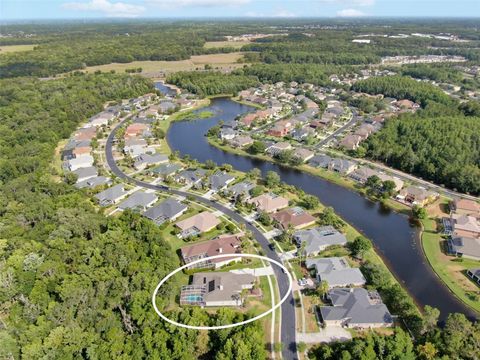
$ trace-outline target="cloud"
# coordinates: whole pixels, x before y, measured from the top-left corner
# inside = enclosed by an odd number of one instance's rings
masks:
[[[375,4],[375,0],[321,0],[319,1],[325,3],[336,4],[346,6],[372,6]]]
[[[122,2],[111,2],[107,0],[92,0],[88,2],[76,2],[66,3],[62,5],[62,7],[69,10],[80,11],[94,11],[103,13],[106,17],[137,17],[145,11],[145,7],[137,5],[130,4]]]
[[[195,7],[215,7],[236,6],[248,4],[252,0],[148,0],[148,3],[159,6],[165,8]]]
[[[249,11],[244,15],[248,17],[265,18],[292,18],[297,17],[297,14],[285,9],[281,9],[277,10],[272,13],[261,13],[253,11]]]
[[[367,15],[363,12],[355,9],[345,9],[337,12],[336,15],[338,17],[360,17],[365,16]]]

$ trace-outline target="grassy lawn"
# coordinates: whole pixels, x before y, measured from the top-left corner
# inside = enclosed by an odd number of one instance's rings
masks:
[[[243,53],[239,52],[232,52],[234,53],[220,54],[199,55],[193,56],[189,60],[167,61],[136,61],[128,63],[113,63],[102,65],[88,67],[82,71],[91,73],[99,70],[103,72],[108,72],[113,70],[119,72],[123,72],[127,69],[138,68],[142,68],[142,74],[153,74],[158,72],[169,73],[181,71],[191,71],[202,67],[203,69],[206,64],[223,69],[233,69],[244,66],[244,64],[238,61],[243,58]]]
[[[244,41],[234,41],[236,42],[230,41],[207,41],[204,45],[205,48],[220,48],[227,47],[236,49],[240,49],[243,46],[251,43],[250,41],[246,40]]]
[[[319,328],[317,320],[315,313],[315,309],[317,305],[321,304],[319,297],[315,293],[308,294],[302,293],[303,297],[303,302],[305,315],[306,331],[308,333],[314,332],[318,332]]]
[[[15,52],[20,52],[33,50],[36,45],[30,44],[32,45],[8,45],[0,46],[0,54],[10,53]]]
[[[429,218],[422,221],[423,228],[422,235],[422,246],[425,254],[430,264],[436,273],[454,294],[461,300],[476,311],[480,313],[480,290],[478,286],[471,281],[465,274],[466,270],[471,268],[480,267],[480,261],[465,259],[459,259],[451,256],[447,256],[443,251],[446,240],[437,231],[437,222],[435,218]]]

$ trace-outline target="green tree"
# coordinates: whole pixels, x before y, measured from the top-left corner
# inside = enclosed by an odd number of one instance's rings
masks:
[[[358,236],[350,245],[350,248],[352,252],[352,255],[358,258],[363,258],[366,252],[370,250],[372,247],[370,240],[362,236]]]
[[[256,140],[249,146],[248,151],[252,154],[262,154],[264,153],[266,148],[264,143],[261,141]]]
[[[265,182],[266,184],[269,188],[273,188],[279,185],[280,183],[280,177],[276,172],[272,171],[268,171],[266,174],[265,178]]]
[[[427,216],[427,212],[425,208],[417,205],[414,205],[412,208],[412,215],[414,219],[419,220],[425,219]]]

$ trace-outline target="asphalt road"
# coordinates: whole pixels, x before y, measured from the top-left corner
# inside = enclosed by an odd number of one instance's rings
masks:
[[[113,148],[115,135],[118,130],[128,118],[121,122],[110,132],[105,146],[106,160],[113,174],[122,179],[134,185],[153,190],[186,197],[191,197],[196,201],[220,211],[238,223],[244,223],[247,230],[250,230],[257,241],[261,246],[264,252],[265,256],[277,261],[282,262],[277,253],[269,247],[269,242],[262,232],[243,218],[241,215],[219,203],[211,201],[192,193],[171,189],[161,185],[156,185],[135,179],[124,173],[118,166],[113,156]],[[298,359],[296,348],[295,304],[292,293],[290,292],[287,299],[281,306],[281,341],[283,345],[282,356],[284,360]],[[281,269],[274,265],[275,274],[279,288],[281,298],[285,295],[288,289],[288,279]]]

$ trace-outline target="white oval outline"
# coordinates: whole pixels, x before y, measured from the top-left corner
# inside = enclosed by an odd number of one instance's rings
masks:
[[[248,320],[232,324],[213,326],[195,326],[179,323],[168,318],[159,311],[156,305],[156,301],[155,301],[158,291],[163,284],[171,277],[182,270],[191,266],[205,261],[210,260],[228,257],[232,257],[232,254],[222,254],[220,255],[216,255],[199,259],[184,265],[171,272],[161,280],[155,289],[152,296],[152,303],[156,313],[165,321],[173,325],[188,329],[197,330],[213,330],[226,329],[244,325],[260,319],[270,314],[282,305],[286,301],[292,290],[292,284],[293,282],[292,277],[287,268],[282,264],[277,261],[264,256],[253,254],[234,254],[235,257],[256,258],[270,262],[280,267],[288,277],[289,282],[289,286],[287,291],[283,298],[269,310]]]

